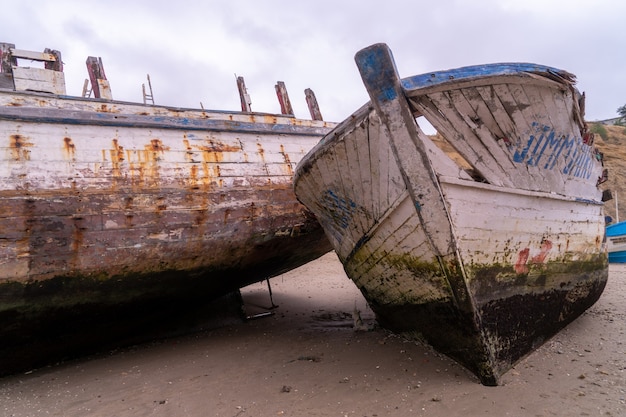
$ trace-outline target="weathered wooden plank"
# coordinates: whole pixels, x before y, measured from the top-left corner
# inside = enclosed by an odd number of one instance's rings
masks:
[[[545,95],[547,89],[534,86],[525,86],[522,91],[534,110],[529,116],[533,121],[527,148],[530,158],[524,160],[529,170],[538,171],[536,175],[541,175],[544,179],[544,190],[554,189],[555,184],[566,184],[570,176],[564,174],[562,169],[546,169],[548,162],[557,157],[560,132],[570,132],[574,126],[567,122],[563,122],[564,118],[559,116],[558,112],[563,111],[564,104],[556,103]],[[566,100],[561,99],[556,101],[565,102]]]
[[[454,106],[458,114],[465,124],[463,131],[469,136],[469,130],[473,133],[479,143],[472,142],[473,146],[482,147],[483,158],[491,158],[490,163],[494,165],[498,171],[512,180],[512,182],[518,180],[515,172],[516,168],[511,158],[510,153],[505,151],[499,144],[498,129],[492,130],[486,122],[482,120],[475,109],[484,104],[484,103],[478,94],[465,94],[466,90],[451,90],[449,93],[449,99]],[[469,101],[467,97],[474,97],[475,101]],[[527,186],[527,184],[518,184],[514,186]],[[487,123],[493,118],[488,116]]]
[[[372,207],[371,212],[376,222],[383,213],[381,213],[380,200],[380,186],[381,162],[379,158],[379,154],[381,137],[386,133],[384,133],[382,123],[374,124],[370,124],[368,127],[367,143],[369,154],[371,177],[370,188],[371,186],[371,201]]]
[[[97,85],[97,91],[99,92],[100,96],[95,98],[100,98],[110,100],[112,100],[112,93],[110,84],[108,80],[105,80],[99,79],[96,81]],[[92,91],[94,91],[93,88],[92,86]]]
[[[481,94],[477,88],[466,88],[460,90],[463,95],[472,108],[476,116],[481,123],[491,129],[492,133],[497,140],[501,147],[505,149],[503,140],[506,136],[504,132],[502,131],[498,122],[494,117]]]
[[[488,86],[477,87],[476,90],[482,98],[498,127],[498,131],[503,133],[502,143],[507,146],[516,146],[516,143],[518,136],[514,122],[506,111],[504,106],[492,85]]]
[[[107,79],[101,57],[89,56],[86,61],[87,69],[93,92],[95,98],[99,98],[111,100],[112,96],[110,86]]]
[[[342,237],[340,241],[340,245],[336,248],[336,252],[344,257],[354,245],[358,238],[351,233],[355,214],[353,210],[354,206],[342,184],[338,169],[336,154],[333,150],[328,153],[323,163],[319,163],[319,172],[321,181],[330,185],[326,188],[322,197],[326,203],[334,205],[333,219],[336,223]]]
[[[171,248],[172,242],[186,242],[203,241],[208,238],[215,239],[219,236],[230,236],[232,227],[244,227],[247,221],[254,221],[256,227],[262,230],[262,219],[269,221],[278,221],[276,214],[298,209],[284,195],[290,191],[286,186],[284,190],[268,190],[265,200],[260,193],[243,189],[240,198],[232,194],[232,204],[226,206],[222,203],[213,205],[218,211],[206,207],[205,211],[184,209],[180,210],[171,209],[171,193],[153,194],[148,201],[142,201],[141,195],[135,197],[124,215],[120,210],[97,209],[95,214],[76,215],[77,205],[93,208],[94,201],[88,196],[69,196],[70,200],[62,199],[57,203],[74,207],[74,213],[66,216],[54,215],[46,199],[34,200],[40,202],[44,207],[32,202],[33,208],[20,217],[0,218],[0,225],[4,227],[13,224],[19,225],[14,232],[21,232],[33,237],[29,246],[28,256],[39,259],[38,263],[33,264],[32,274],[36,271],[46,274],[59,267],[69,267],[75,260],[78,247],[85,249],[93,246],[96,253],[103,246],[113,249],[118,247],[123,248],[137,243],[136,236],[145,236],[145,244],[149,243],[150,239],[161,240]],[[114,200],[111,196],[101,195],[97,197]],[[50,215],[36,215],[43,210]],[[184,252],[173,252],[181,256]],[[45,235],[46,239],[36,240]],[[83,268],[90,269],[89,264]]]
[[[245,85],[244,77],[239,76],[236,80],[240,98],[241,106],[243,112],[251,112],[251,99],[247,89]]]
[[[344,138],[333,150],[334,158],[329,158],[329,161],[334,160],[336,167],[333,167],[333,172],[337,177],[337,183],[341,188],[338,192],[346,201],[349,206],[349,210],[355,214],[351,216],[350,221],[345,231],[352,237],[350,239],[346,239],[346,241],[356,242],[362,235],[360,223],[360,217],[357,213],[359,209],[359,202],[357,197],[354,192],[354,186],[351,175],[346,175],[346,167],[348,164],[347,160],[346,143]],[[341,249],[342,254],[350,250],[350,247],[345,250]]]
[[[299,183],[299,187],[302,187],[302,190],[321,190],[328,191],[329,187],[322,183],[322,179],[323,177],[318,164],[315,164],[310,167],[310,174],[302,178],[302,183]],[[324,225],[324,230],[326,235],[334,248],[340,247],[342,232],[339,228],[339,224],[334,218],[330,218],[326,216],[319,216],[318,221]],[[316,192],[308,194],[312,196],[315,195],[317,197],[310,203],[320,209],[323,207],[328,207],[332,200],[327,200],[334,196],[323,193]],[[337,254],[340,258],[346,255],[337,251]]]
[[[419,263],[432,256],[432,250],[421,227],[419,218],[411,207],[410,199],[406,198],[385,220],[390,222],[380,226],[374,236],[363,245],[361,252],[371,254],[365,261],[359,264],[353,263],[347,264],[347,270],[350,275],[358,277],[358,282],[366,288],[368,293],[378,288],[381,293],[381,299],[390,304],[396,304],[406,301],[406,293],[412,290],[415,297],[425,294],[429,294],[428,299],[435,295],[439,298],[451,296],[445,292],[446,285],[443,273],[432,275],[432,280],[425,280],[422,275],[420,280],[416,282],[413,268],[419,269]],[[386,294],[385,288],[391,284],[397,289]],[[405,290],[399,290],[403,285]]]
[[[15,88],[16,90],[31,91],[37,91],[63,95],[66,92],[65,87],[65,80],[62,72],[52,71],[40,68],[17,67],[13,67],[13,77]]]
[[[225,185],[238,181],[242,184],[250,184],[254,177],[267,184],[290,183],[294,164],[189,164],[187,167],[131,164],[127,166],[121,166],[102,164],[95,171],[88,167],[77,166],[69,170],[65,164],[56,169],[53,165],[42,168],[36,173],[23,166],[17,173],[14,167],[9,167],[14,175],[19,176],[14,184],[3,184],[3,189],[15,189],[16,184],[38,184],[42,189],[60,187],[70,190],[88,188],[132,187],[157,183],[164,187],[169,185],[178,186],[201,184],[207,184],[213,181],[223,181]]]
[[[412,234],[421,229],[419,218],[410,208],[412,205],[407,191],[387,212],[388,216],[376,222],[376,227],[368,231],[363,240],[362,246],[354,248],[348,263],[353,270],[357,271],[361,271],[360,274],[365,274],[369,268],[378,263],[387,256],[387,252],[390,248],[399,247],[403,247],[402,242],[409,238]],[[389,215],[393,218],[388,219]]]
[[[355,229],[358,229],[361,237],[368,232],[371,226],[370,217],[365,214],[368,211],[363,207],[370,202],[367,198],[368,189],[364,186],[361,174],[362,165],[365,164],[369,167],[369,159],[365,161],[361,161],[358,148],[363,141],[365,133],[364,125],[360,124],[355,129],[345,134],[342,140],[344,145],[345,159],[345,165],[348,171],[351,175],[350,181],[351,199],[355,202],[357,214],[354,220]]]
[[[586,146],[577,146],[583,143],[576,127],[573,134],[563,135],[567,131],[558,129],[568,129],[567,125],[560,124],[552,126],[546,112],[538,116],[527,108],[521,110],[520,114],[529,124],[528,128],[527,139],[517,151],[515,156],[523,163],[527,165],[530,173],[537,179],[541,178],[537,185],[543,190],[553,190],[556,185],[567,187],[568,191],[583,192],[581,187],[568,187],[571,178],[582,177],[587,183],[586,191],[590,192],[595,185],[586,181],[592,177],[597,178],[600,174],[600,169],[596,164],[593,148]],[[515,86],[510,89],[512,95],[522,97],[527,101],[531,101],[525,91],[519,90],[520,87]],[[538,166],[549,161],[547,166]],[[571,97],[568,101],[572,102]]]
[[[17,59],[11,54],[11,49],[15,48],[15,44],[7,43],[0,42],[0,73],[8,74],[12,74],[12,68],[17,65]]]
[[[0,72],[0,89],[9,89],[13,90],[14,89],[14,85],[13,78],[11,73],[4,73]]]
[[[315,95],[313,91],[308,87],[305,91],[305,97],[309,110],[312,120],[323,120],[323,118]]]
[[[595,170],[590,169],[595,158],[595,152],[592,141],[587,149],[588,154],[583,163],[577,167],[578,175],[573,175],[564,176],[566,194],[573,193],[577,190],[588,193],[593,193],[594,184],[590,184],[586,179],[587,175],[582,175],[582,170],[588,171],[588,176],[601,177],[601,169]],[[571,114],[577,111],[573,104],[575,98],[571,97],[572,92],[567,90],[553,90],[541,90],[541,100],[548,106],[552,106],[552,115],[556,112],[561,112],[564,114]],[[569,125],[561,123],[562,132],[572,131],[575,132],[581,128],[573,118]],[[544,167],[553,159],[556,152],[553,151],[549,157],[543,159]],[[564,168],[559,171],[564,171]]]
[[[278,81],[275,87],[276,92],[280,106],[282,114],[287,115],[293,115],[294,113],[288,94],[286,87],[284,82]]]
[[[63,62],[60,51],[48,48],[44,48],[44,54],[50,55],[55,59],[49,60],[44,61],[44,68],[48,70],[63,72]]]
[[[364,227],[367,223],[367,231],[375,223],[377,214],[374,208],[375,202],[372,197],[373,181],[372,172],[374,172],[372,164],[377,162],[372,160],[369,143],[371,129],[378,129],[379,125],[372,118],[373,110],[368,111],[369,118],[358,123],[355,129],[354,138],[354,145],[359,163],[359,170],[362,187],[362,196],[363,200],[362,205],[364,209]]]
[[[419,101],[420,104],[426,104],[419,107],[422,112],[436,129],[440,131],[452,146],[490,183],[502,186],[513,186],[514,180],[500,165],[498,161],[489,154],[484,144],[456,109],[454,100],[447,93],[434,93],[428,96],[428,99]]]
[[[45,52],[39,52],[23,50],[19,49],[11,48],[10,51],[13,57],[33,60],[40,61],[57,61],[57,57],[54,54]]]
[[[353,253],[350,260],[350,264],[357,268],[361,264],[365,265],[369,263],[370,266],[379,262],[387,258],[391,253],[385,250],[380,250],[388,247],[388,242],[394,244],[398,243],[398,246],[392,246],[400,250],[406,248],[399,243],[410,237],[412,234],[421,229],[420,220],[416,214],[409,209],[411,205],[407,190],[395,201],[393,206],[389,207],[384,216],[378,219],[374,227],[370,229],[364,237],[361,247],[354,248]],[[417,233],[424,238],[425,247],[430,247],[428,240],[423,234],[423,230]]]
[[[389,197],[390,191],[390,171],[394,169],[391,167],[397,167],[395,156],[392,151],[389,143],[390,139],[387,134],[387,130],[383,128],[380,131],[378,145],[379,147],[376,151],[376,156],[379,162],[379,171],[377,179],[378,181],[378,210],[382,215],[390,205]]]
[[[48,204],[47,198],[40,197],[27,200],[16,199],[12,205],[3,202],[0,206],[0,221],[5,239],[14,234],[27,233],[36,235],[45,232],[50,233],[71,230],[74,223],[79,220],[87,230],[98,230],[124,228],[151,228],[166,215],[174,214],[177,218],[168,219],[167,224],[188,227],[200,215],[211,216],[221,218],[220,213],[246,207],[252,203],[259,205],[264,210],[280,212],[288,207],[284,198],[290,189],[287,185],[280,188],[270,188],[263,194],[244,189],[228,195],[228,203],[220,200],[219,191],[208,194],[205,190],[190,191],[170,190],[152,194],[130,194],[125,200],[108,194],[78,193],[74,196],[56,197],[55,204]],[[193,198],[193,192],[198,200],[196,204],[184,204]]]

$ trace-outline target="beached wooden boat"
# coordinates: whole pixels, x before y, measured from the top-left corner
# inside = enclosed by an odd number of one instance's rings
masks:
[[[316,120],[296,119],[281,81],[277,87],[284,114],[252,113],[242,77],[238,79],[244,112],[195,110],[114,101],[99,57],[86,60],[94,98],[66,97],[60,52],[47,50],[43,53],[18,50],[11,44],[0,44],[2,67],[0,75],[0,329],[0,373],[18,361],[4,349],[15,347],[18,354],[30,355],[30,343],[41,343],[48,357],[54,357],[51,339],[68,331],[93,331],[92,342],[102,335],[134,322],[134,316],[152,308],[170,316],[193,302],[208,304],[215,298],[302,265],[331,250],[323,231],[309,211],[295,199],[292,184],[294,166],[335,124],[323,122],[316,106],[311,108]],[[45,68],[18,67],[19,58],[45,62]],[[160,326],[157,312],[150,319],[139,322],[139,326]],[[106,326],[116,318],[123,324]]]
[[[356,60],[371,101],[334,129],[298,164],[294,182],[296,196],[318,216],[348,275],[361,290],[383,327],[421,337],[474,372],[485,385],[494,385],[511,366],[590,307],[601,295],[609,273],[605,246],[602,193],[596,186],[606,178],[600,155],[593,147],[582,116],[582,97],[574,87],[574,77],[565,71],[533,64],[497,64],[462,68],[399,79],[387,45],[374,45],[357,53]],[[422,132],[419,116],[424,116],[445,140],[439,144]],[[449,146],[455,153],[443,152]]]
[[[609,263],[626,263],[626,221],[608,225],[606,228],[606,239]]]

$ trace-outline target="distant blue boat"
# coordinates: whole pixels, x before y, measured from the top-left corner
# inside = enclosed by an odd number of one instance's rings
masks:
[[[608,253],[609,263],[626,263],[626,221],[623,221],[610,225],[606,227],[606,233]]]

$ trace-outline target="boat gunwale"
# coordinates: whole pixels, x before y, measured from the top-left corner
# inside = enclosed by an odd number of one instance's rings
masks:
[[[49,124],[80,125],[87,125],[121,127],[165,129],[172,129],[186,131],[223,131],[280,134],[295,134],[313,136],[323,135],[333,127],[329,126],[310,126],[291,123],[271,123],[247,121],[230,120],[226,118],[219,119],[203,118],[194,118],[175,116],[103,112],[45,107],[12,107],[4,105],[0,107],[0,120],[15,121]]]
[[[472,181],[460,178],[442,175],[437,175],[440,183],[455,185],[465,187],[472,187],[494,192],[511,194],[542,198],[582,203],[603,206],[604,202],[590,199],[584,199],[551,192],[547,192],[528,190],[519,188],[502,186],[476,181]]]
[[[469,66],[440,71],[425,73],[403,78],[400,81],[403,89],[408,97],[425,94],[430,92],[461,88],[467,86],[490,85],[494,84],[494,79],[501,79],[503,83],[521,83],[526,79],[540,77],[547,82],[552,82],[555,86],[574,85],[576,77],[567,71],[543,65],[530,63],[497,63],[481,65]]]
[[[221,115],[237,115],[267,117],[274,117],[288,121],[307,122],[317,126],[322,126],[329,125],[334,126],[338,123],[324,121],[298,118],[290,114],[280,114],[254,111],[248,112],[237,110],[222,110],[198,108],[182,107],[168,105],[152,104],[145,104],[138,102],[100,98],[89,98],[77,96],[57,94],[28,90],[24,91],[4,88],[0,88],[0,96],[5,95],[15,96],[38,97],[45,99],[53,99],[67,101],[82,102],[89,104],[103,104],[125,106],[147,109],[161,109],[174,112],[186,112],[202,114],[201,118],[204,119],[208,117],[212,114]],[[18,104],[10,104],[2,103],[0,107],[23,107]]]

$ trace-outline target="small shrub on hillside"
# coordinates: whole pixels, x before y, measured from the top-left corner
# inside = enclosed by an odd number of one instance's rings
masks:
[[[595,123],[591,124],[589,129],[592,133],[597,134],[605,141],[609,140],[608,139],[608,133],[606,129],[602,124],[598,123]]]

